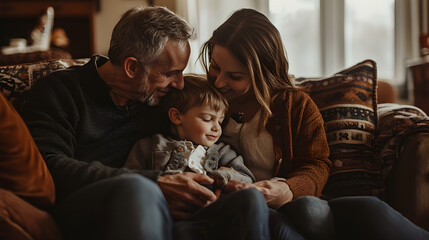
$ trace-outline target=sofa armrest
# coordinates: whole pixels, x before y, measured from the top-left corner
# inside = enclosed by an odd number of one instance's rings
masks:
[[[378,114],[378,122],[376,138],[376,150],[377,158],[380,162],[384,174],[387,175],[390,170],[392,165],[399,156],[403,148],[405,141],[408,137],[418,133],[429,133],[429,117],[420,109],[414,106],[395,104],[378,104],[377,112]]]
[[[382,167],[382,173],[386,180],[385,187],[385,201],[406,217],[421,227],[429,231],[429,118],[423,111],[416,107],[407,105],[391,104],[379,104],[378,109],[378,125],[376,142],[378,158]]]
[[[429,231],[429,133],[417,133],[408,137],[405,141],[398,158],[394,164],[386,180],[386,197],[385,201],[395,209],[417,225]]]

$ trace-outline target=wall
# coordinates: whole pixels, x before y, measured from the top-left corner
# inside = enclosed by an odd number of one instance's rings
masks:
[[[223,22],[234,10],[245,7],[263,9],[266,4],[264,0],[188,0],[155,0],[156,4],[164,6],[177,13],[186,19],[195,30],[197,37],[192,43],[192,54],[188,71],[196,70],[195,65],[197,54],[202,43],[210,37],[213,30]],[[112,30],[122,14],[127,10],[133,7],[140,6],[147,6],[146,0],[100,0],[100,10],[96,15],[94,20],[95,36],[95,53],[100,54],[107,55]],[[200,28],[197,23],[204,26]]]
[[[94,21],[95,37],[95,53],[100,54],[106,55],[109,47],[111,35],[113,29],[115,25],[120,18],[122,14],[132,7],[141,6],[147,6],[146,1],[142,0],[100,0],[100,11],[96,15]],[[175,7],[175,0],[159,0],[155,2],[159,5],[165,6],[174,11]]]

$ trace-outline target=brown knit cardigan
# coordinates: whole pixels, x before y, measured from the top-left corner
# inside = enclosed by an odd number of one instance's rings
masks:
[[[329,149],[324,128],[324,122],[318,108],[309,96],[301,90],[295,89],[289,89],[281,92],[276,95],[271,105],[273,115],[269,120],[266,127],[268,131],[273,137],[276,159],[274,167],[274,176],[285,178],[293,194],[293,199],[305,195],[320,196],[329,176],[330,170],[332,164],[329,158]]]

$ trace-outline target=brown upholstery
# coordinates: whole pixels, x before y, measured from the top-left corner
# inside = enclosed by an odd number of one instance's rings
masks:
[[[386,200],[390,205],[416,224],[421,227],[429,231],[429,201],[428,197],[429,189],[429,147],[429,133],[423,133],[409,137],[397,162],[395,168],[393,168],[386,185]]]
[[[393,85],[385,81],[378,81],[377,96],[377,103],[396,103],[397,101],[397,91]]]
[[[53,180],[42,157],[37,148],[28,129],[18,113],[14,109],[9,101],[0,92],[0,185],[0,189],[7,189],[35,206],[46,209],[53,206],[55,198],[55,190]]]
[[[35,239],[44,240],[57,240],[61,239],[60,233],[54,220],[47,212],[40,210],[17,196],[13,193],[4,189],[0,189],[0,239],[9,240],[31,240]]]

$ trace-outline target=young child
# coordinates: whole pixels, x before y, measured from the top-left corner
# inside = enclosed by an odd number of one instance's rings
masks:
[[[223,143],[216,143],[222,133],[221,125],[228,107],[226,99],[202,76],[194,75],[188,75],[184,77],[185,84],[183,90],[174,89],[166,99],[165,105],[168,110],[168,116],[171,126],[170,136],[164,136],[160,134],[156,134],[151,137],[141,139],[133,147],[124,166],[131,169],[148,169],[161,170],[165,174],[174,174],[189,171],[206,174],[215,180],[214,184],[208,187],[213,190],[222,189],[230,180],[234,180],[249,183],[254,183],[254,177],[250,170],[244,165],[243,158],[237,154],[230,146]]]

